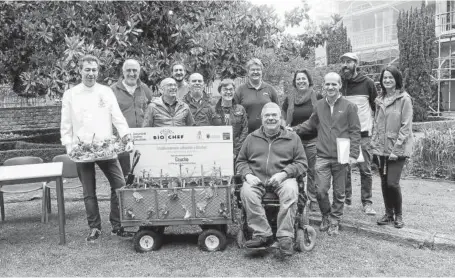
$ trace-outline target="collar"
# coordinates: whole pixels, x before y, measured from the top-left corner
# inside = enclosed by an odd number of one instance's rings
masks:
[[[264,87],[263,85],[264,83],[262,79],[261,80],[258,86],[253,85],[250,80],[249,78],[247,83],[249,88],[255,89],[258,90],[262,89]]]
[[[331,103],[329,102],[327,96],[325,99],[328,105],[330,106],[334,106],[335,104],[338,100],[339,99],[341,98],[341,94],[339,94],[339,95],[335,100],[333,103],[333,105],[329,104]]]
[[[176,97],[175,100],[172,104],[168,103],[165,101],[163,96],[161,97],[163,104],[164,104],[168,106],[173,106],[177,104],[178,99]]]

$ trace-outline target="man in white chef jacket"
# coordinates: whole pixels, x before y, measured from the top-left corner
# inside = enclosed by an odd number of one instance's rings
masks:
[[[127,142],[130,136],[128,125],[120,109],[112,89],[96,82],[99,70],[99,60],[94,56],[86,55],[79,61],[79,66],[82,82],[68,90],[64,93],[62,101],[61,130],[61,141],[66,148],[68,155],[80,140],[89,143],[93,141],[102,141],[113,136],[113,125],[115,126],[123,141]],[[125,180],[118,159],[103,160],[92,162],[76,163],[78,175],[83,187],[83,194],[90,233],[86,239],[89,242],[95,242],[101,235],[101,221],[96,193],[96,183],[95,162],[109,181],[111,189],[110,220],[112,227],[112,234],[123,236],[128,234],[121,228],[118,196],[115,190],[125,185]],[[126,149],[132,150],[132,144],[128,143]]]

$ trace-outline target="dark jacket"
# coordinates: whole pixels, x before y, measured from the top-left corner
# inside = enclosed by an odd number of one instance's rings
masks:
[[[307,172],[307,161],[305,153],[299,137],[293,132],[288,131],[283,127],[281,127],[280,135],[272,141],[266,137],[263,131],[263,126],[247,136],[246,140],[242,146],[236,161],[236,172],[244,177],[248,174],[252,174],[256,176],[263,182],[270,178],[275,174],[282,171],[287,173],[288,178],[295,178]]]
[[[376,100],[376,109],[374,121],[374,126],[371,144],[372,144],[372,153],[381,156],[388,156],[392,153],[400,157],[410,157],[412,153],[413,141],[412,125],[413,111],[412,100],[409,94],[403,91],[396,95],[392,102],[385,105],[383,97],[378,97]]]
[[[142,127],[152,127],[175,126],[194,126],[194,121],[191,112],[187,104],[177,99],[175,105],[174,113],[171,111],[167,105],[163,101],[162,97],[160,97],[151,102],[147,110]]]
[[[140,127],[142,124],[146,110],[148,105],[152,99],[153,92],[144,84],[138,79],[137,88],[132,96],[126,89],[121,80],[119,80],[111,86],[111,90],[112,89],[117,99],[120,108],[130,128]]]
[[[316,144],[317,151],[317,155],[324,158],[337,159],[337,151],[336,138],[346,138],[350,139],[350,157],[357,159],[360,151],[360,124],[357,112],[357,106],[347,100],[343,97],[339,97],[335,102],[332,116],[330,107],[325,98],[318,101],[314,111],[309,120],[295,127],[294,130],[299,134],[309,132],[317,128],[318,133],[318,140]]]
[[[209,96],[204,92],[202,98],[199,103],[195,102],[191,96],[189,92],[184,96],[183,100],[188,106],[191,112],[195,122],[195,126],[217,126],[222,125],[221,119],[216,115],[214,109],[211,105]]]
[[[240,105],[236,103],[234,99],[231,109],[230,107],[229,122],[225,122],[225,114],[223,108],[221,107],[221,103],[222,99],[220,98],[216,104],[215,109],[216,117],[220,119],[226,125],[231,125],[233,129],[233,143],[234,157],[236,157],[240,149],[248,134],[248,124],[247,115],[245,109]]]
[[[343,80],[341,91],[343,96],[349,101],[357,105],[358,111],[359,120],[361,125],[362,137],[371,136],[373,125],[373,113],[375,110],[375,101],[377,94],[376,87],[373,80],[366,76],[362,74],[357,74],[353,79],[349,80]]]

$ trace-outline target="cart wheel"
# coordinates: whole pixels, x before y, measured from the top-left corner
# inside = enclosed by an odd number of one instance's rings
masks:
[[[157,250],[161,247],[162,243],[163,236],[151,230],[141,230],[136,233],[134,238],[133,241],[136,252],[142,253]]]
[[[204,251],[208,251],[211,252],[224,250],[226,247],[227,242],[226,235],[220,231],[215,229],[207,229],[209,230],[205,230],[199,235],[198,242],[199,248]]]
[[[241,249],[245,247],[246,237],[245,239],[245,234],[242,229],[239,229],[239,230],[236,237],[236,241],[238,248],[242,248]]]
[[[302,251],[310,251],[314,248],[316,241],[316,232],[313,227],[307,225],[302,229],[298,229],[296,239],[296,250],[301,252]]]

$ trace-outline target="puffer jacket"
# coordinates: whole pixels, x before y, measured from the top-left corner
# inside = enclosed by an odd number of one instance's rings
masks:
[[[194,126],[194,121],[189,108],[187,104],[177,99],[174,113],[172,113],[163,101],[162,97],[160,97],[151,102],[147,109],[142,127],[152,127],[175,126]]]
[[[392,153],[399,157],[409,157],[412,153],[413,141],[412,126],[413,110],[411,97],[407,92],[403,91],[396,95],[391,103],[385,105],[383,97],[377,97],[375,101],[376,109],[374,120],[374,125],[372,139],[371,143],[372,147],[372,153],[381,156],[388,156]]]
[[[214,109],[211,105],[209,96],[204,92],[200,103],[196,103],[189,93],[184,96],[183,100],[188,106],[191,112],[195,122],[195,126],[217,126],[222,125],[221,119],[216,116]]]
[[[238,104],[233,100],[231,111],[229,115],[229,122],[224,122],[223,125],[231,125],[233,129],[233,137],[234,141],[233,143],[234,157],[236,157],[240,149],[248,134],[248,120],[246,112],[243,106]],[[215,111],[216,117],[224,121],[225,115],[223,108],[221,107],[221,103],[222,99],[220,98],[215,106]]]
[[[287,178],[296,178],[307,172],[307,159],[302,145],[299,136],[295,133],[287,130],[283,127],[281,127],[280,135],[272,141],[266,137],[262,127],[248,135],[238,155],[236,162],[236,172],[244,178],[248,174],[252,174],[256,176],[263,182],[269,179],[275,174],[283,171],[287,173]]]

